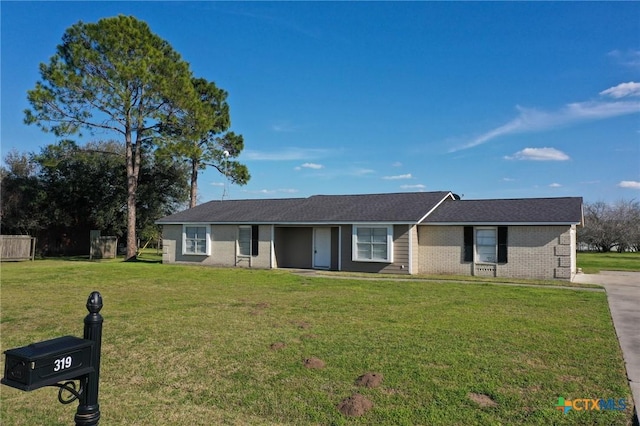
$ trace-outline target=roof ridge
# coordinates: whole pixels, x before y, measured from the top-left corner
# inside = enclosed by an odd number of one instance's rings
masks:
[[[400,192],[385,192],[377,193],[355,194],[315,194],[308,197],[308,198],[321,197],[364,197],[369,196],[392,195],[406,195],[429,194],[448,193],[452,191],[437,190],[439,191],[422,191]]]
[[[466,199],[454,200],[457,201],[472,201],[476,202],[481,201],[517,201],[521,200],[525,201],[538,200],[548,200],[571,199],[580,199],[584,197],[578,196],[565,196],[563,197],[530,197],[508,198],[496,198],[474,199]]]

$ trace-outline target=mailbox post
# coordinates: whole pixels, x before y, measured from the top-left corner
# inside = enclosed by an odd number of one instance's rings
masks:
[[[100,418],[98,399],[102,329],[103,318],[99,313],[103,306],[102,298],[99,292],[91,292],[86,305],[89,313],[84,320],[84,339],[71,336],[65,336],[5,351],[5,371],[1,383],[24,391],[29,391],[48,386],[56,386],[60,388],[57,400],[66,404],[78,399],[79,403],[75,417],[76,426],[97,426]],[[68,400],[62,400],[62,390],[70,392],[74,397]],[[74,380],[78,380],[81,385],[76,392]]]
[[[99,313],[103,306],[102,298],[99,292],[92,292],[88,298],[86,306],[89,313],[84,320],[84,339],[93,342],[92,361],[93,371],[81,378],[81,389],[85,390],[81,393],[79,405],[75,417],[76,426],[92,426],[97,425],[100,418],[98,399],[101,345],[103,316]]]

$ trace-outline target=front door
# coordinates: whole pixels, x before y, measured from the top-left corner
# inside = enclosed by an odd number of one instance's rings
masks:
[[[313,267],[320,269],[330,269],[331,265],[331,228],[322,227],[324,228],[314,228],[313,249]]]

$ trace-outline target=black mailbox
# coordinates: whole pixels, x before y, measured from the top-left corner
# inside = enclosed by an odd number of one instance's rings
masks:
[[[1,383],[25,391],[29,391],[54,384],[61,381],[77,379],[94,371],[94,367],[91,364],[92,357],[93,341],[72,336],[61,337],[28,345],[23,347],[6,350],[5,371]]]

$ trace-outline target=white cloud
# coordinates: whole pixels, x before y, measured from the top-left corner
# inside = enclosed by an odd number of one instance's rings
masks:
[[[449,152],[455,152],[477,146],[488,142],[496,138],[508,135],[515,134],[538,132],[557,128],[584,121],[595,121],[640,112],[640,101],[588,101],[568,104],[556,111],[547,111],[517,106],[518,116],[512,120],[483,134],[464,145],[453,149]]]
[[[275,190],[262,189],[260,190],[243,190],[242,192],[248,193],[251,194],[272,194],[276,192]]]
[[[617,186],[623,188],[636,189],[640,189],[640,181],[620,181]]]
[[[288,122],[282,122],[280,123],[272,124],[271,129],[276,132],[282,132],[287,133],[294,132],[298,130],[298,126],[296,126]]]
[[[562,185],[558,183],[553,183],[548,186],[551,188],[557,188],[562,187]]]
[[[289,161],[314,159],[328,156],[331,152],[326,149],[313,149],[292,147],[277,151],[276,150],[267,152],[251,150],[247,150],[243,152],[242,156],[248,160],[259,161]]]
[[[299,192],[299,190],[293,189],[262,189],[258,190],[243,190],[241,191],[246,193],[253,194],[261,194],[266,195],[278,193],[286,193],[288,194],[295,193]]]
[[[506,177],[502,179],[502,181],[507,182],[513,182],[517,180],[513,178],[508,178]]]
[[[357,168],[352,170],[347,174],[351,175],[356,176],[362,176],[371,174],[375,173],[375,170],[363,168]]]
[[[629,96],[640,96],[640,83],[632,82],[623,83],[600,92],[600,95],[605,96],[609,96],[617,99]]]
[[[415,184],[413,185],[401,185],[400,188],[403,189],[416,189],[421,190],[426,189],[426,186],[422,184]]]
[[[626,66],[633,68],[640,69],[640,50],[630,49],[626,51],[614,50],[608,53],[608,55],[616,60],[620,63]]]
[[[561,151],[554,148],[544,147],[546,148],[526,148],[516,153],[512,156],[505,156],[504,158],[508,160],[521,160],[544,161],[565,161],[571,159],[568,155]]]
[[[389,180],[395,180],[408,179],[412,179],[412,175],[410,173],[408,174],[397,175],[391,176],[386,176],[382,177],[382,179]]]
[[[397,161],[393,163],[392,166],[393,167],[402,167],[403,164],[401,162]]]
[[[324,168],[324,166],[320,164],[314,163],[305,163],[300,166],[301,168],[320,169]]]
[[[221,187],[225,186],[225,183],[219,182],[212,182],[211,184],[212,186]]]

